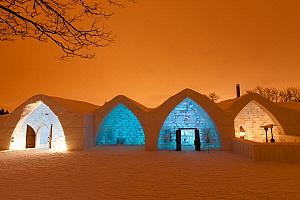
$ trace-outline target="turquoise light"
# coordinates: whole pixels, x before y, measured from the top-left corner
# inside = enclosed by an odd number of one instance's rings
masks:
[[[136,117],[133,112],[129,110],[126,106],[122,104],[118,104],[105,118],[100,128],[97,141],[97,145],[106,144],[114,144],[137,145],[143,145],[145,142],[144,132],[142,127],[139,121]]]
[[[189,98],[186,98],[173,109],[168,116],[165,121],[160,131],[158,143],[158,149],[176,150],[176,144],[175,137],[176,139],[175,131],[180,128],[195,128],[199,129],[200,133],[200,140],[202,149],[213,148],[220,148],[220,144],[219,135],[217,131],[216,127],[214,123],[205,110],[201,107],[195,102]],[[182,131],[182,136],[181,138],[183,147],[190,147],[188,149],[193,149],[194,145],[193,139],[190,139],[191,135],[190,131],[186,131]],[[184,140],[185,134],[186,136],[188,132],[189,137]],[[209,143],[207,143],[207,134],[209,139]]]

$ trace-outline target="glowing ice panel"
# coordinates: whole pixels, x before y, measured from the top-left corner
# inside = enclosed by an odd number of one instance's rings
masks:
[[[173,109],[168,116],[165,121],[160,131],[158,143],[158,149],[162,149],[175,150],[176,148],[176,130],[180,128],[195,128],[199,129],[200,135],[200,141],[202,149],[213,148],[220,148],[221,145],[218,132],[214,123],[206,111],[195,102],[189,98],[186,98]],[[194,146],[194,141],[190,139],[182,141],[182,145],[187,145]],[[182,136],[186,133],[182,130]],[[190,130],[188,133],[190,134]]]
[[[273,130],[273,136],[276,142],[279,141],[279,137],[281,134],[279,127],[278,129],[279,124],[276,123],[272,116],[266,112],[262,105],[261,105],[257,102],[253,100],[252,100],[239,112],[234,121],[235,131],[235,135],[236,137],[240,137],[240,127],[242,126],[245,131],[245,139],[257,142],[265,142],[266,138],[265,131],[261,126],[264,126],[270,124],[276,124],[278,125],[273,127],[272,132]],[[269,128],[268,134],[268,138],[270,141],[271,137],[271,133]]]
[[[144,132],[142,127],[139,121],[136,117],[133,112],[128,109],[125,105],[119,104],[106,116],[100,128],[97,141],[97,145],[106,144],[114,144],[137,145],[142,145],[145,143]]]
[[[49,142],[51,127],[52,126],[52,140],[51,150],[64,151],[67,149],[66,144],[64,132],[61,124],[58,118],[50,108],[45,104],[41,101],[37,101],[36,103],[28,104],[24,109],[22,113],[21,118],[17,124],[12,135],[10,146],[10,150],[19,150],[26,149],[26,135],[27,125],[31,126],[34,130],[36,134],[36,143],[35,145],[37,149],[49,149]]]

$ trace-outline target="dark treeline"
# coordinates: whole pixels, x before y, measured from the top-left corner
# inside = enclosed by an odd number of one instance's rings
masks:
[[[0,115],[10,114],[9,113],[7,110],[5,112],[4,109],[1,109],[0,111]]]
[[[256,87],[252,89],[246,90],[246,93],[256,93],[268,99],[269,100],[277,103],[278,102],[300,102],[300,88],[298,87],[288,87],[284,89],[273,88],[269,88],[260,86],[256,86]]]

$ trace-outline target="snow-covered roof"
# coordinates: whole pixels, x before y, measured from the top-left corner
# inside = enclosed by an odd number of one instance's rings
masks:
[[[279,106],[280,104],[280,106],[295,110],[300,112],[300,102],[287,102],[283,103],[278,103]]]
[[[92,112],[96,110],[99,106],[84,102],[56,97],[40,94],[32,97],[27,100],[13,111],[12,113],[13,113],[21,109],[22,110],[27,106],[36,102],[41,101],[51,108],[53,110],[57,112],[58,111],[62,112],[63,111],[67,111],[73,113],[78,113],[82,114]]]
[[[56,101],[63,107],[67,109],[69,112],[80,113],[82,114],[92,112],[99,108],[99,106],[97,105],[91,104],[86,102],[74,100],[66,99],[58,97],[49,97]]]
[[[115,97],[109,101],[105,103],[102,107],[104,107],[108,105],[111,105],[115,106],[116,104],[121,103],[129,106],[132,105],[133,105],[139,109],[145,112],[149,111],[151,109],[147,107],[132,99],[127,97],[128,96],[121,95],[119,95]]]

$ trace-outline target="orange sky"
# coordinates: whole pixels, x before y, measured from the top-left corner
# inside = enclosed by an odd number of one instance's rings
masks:
[[[97,56],[93,60],[75,59],[68,61],[61,61],[57,59],[61,53],[59,49],[52,44],[48,44],[27,40],[12,42],[0,42],[1,77],[0,82],[0,105],[11,110],[31,96],[39,93],[73,99],[85,101],[100,105],[119,94],[123,94],[149,107],[153,107],[159,105],[169,97],[185,88],[190,88],[205,94],[213,90],[224,99],[235,97],[235,84],[240,83],[243,90],[259,85],[270,87],[300,86],[300,1],[280,0],[211,0],[207,1],[195,0],[141,0],[136,4],[118,12],[111,21],[111,28],[117,35],[117,41],[109,47],[96,50]]]

